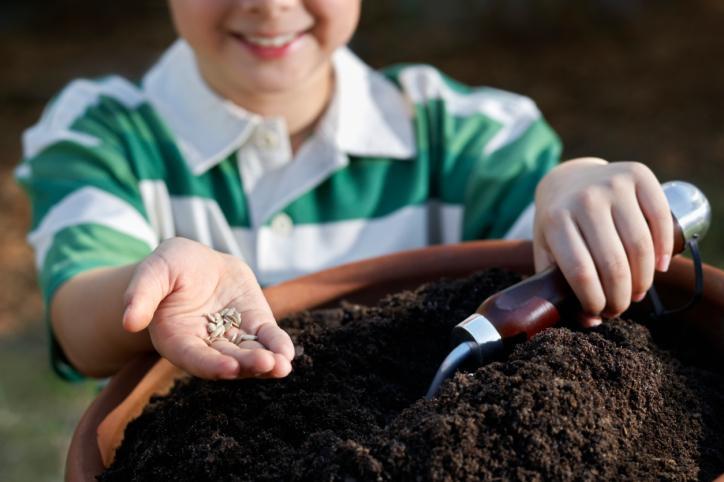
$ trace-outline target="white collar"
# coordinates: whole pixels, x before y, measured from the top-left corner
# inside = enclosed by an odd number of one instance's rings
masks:
[[[192,172],[198,176],[217,164],[243,145],[249,138],[255,126],[265,121],[258,115],[250,112],[215,94],[202,79],[197,67],[193,51],[185,41],[177,40],[143,79],[143,88],[150,103],[172,132]],[[384,157],[399,159],[412,159],[416,152],[412,119],[413,106],[393,83],[366,65],[347,48],[340,48],[333,56],[336,84],[331,106],[321,120],[317,133],[333,139],[337,149],[343,153],[359,156]]]

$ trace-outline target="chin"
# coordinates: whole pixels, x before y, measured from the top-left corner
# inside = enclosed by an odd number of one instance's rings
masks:
[[[279,77],[274,78],[256,79],[245,84],[249,86],[248,90],[262,95],[267,94],[278,94],[291,91],[298,87],[299,83],[289,78]]]
[[[305,71],[301,71],[297,69],[274,69],[252,68],[252,70],[246,70],[243,75],[244,83],[252,92],[267,93],[278,93],[295,90],[310,79],[310,74]]]

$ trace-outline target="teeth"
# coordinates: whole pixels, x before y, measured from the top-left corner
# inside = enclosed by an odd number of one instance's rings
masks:
[[[259,37],[248,35],[244,36],[250,43],[258,45],[262,47],[280,47],[292,41],[296,37],[297,33],[289,33],[291,34],[282,35],[274,37]]]

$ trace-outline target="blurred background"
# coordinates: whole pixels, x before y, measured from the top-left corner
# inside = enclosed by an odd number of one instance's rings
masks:
[[[637,160],[647,163],[662,181],[680,178],[695,183],[707,194],[713,205],[712,229],[703,243],[704,261],[724,268],[724,63],[721,56],[724,51],[724,2],[715,0],[459,0],[450,3],[431,0],[398,0],[394,2],[363,2],[363,19],[351,47],[375,68],[398,62],[430,62],[464,83],[497,87],[531,96],[564,141],[566,158],[592,154],[611,160]],[[175,38],[164,2],[67,0],[58,2],[6,0],[0,8],[0,126],[0,311],[0,481],[61,480],[68,441],[83,409],[89,404],[98,386],[94,381],[73,385],[57,380],[49,368],[46,334],[30,249],[24,243],[30,213],[24,197],[12,179],[12,170],[20,158],[20,133],[36,121],[47,101],[72,79],[117,73],[136,80]]]

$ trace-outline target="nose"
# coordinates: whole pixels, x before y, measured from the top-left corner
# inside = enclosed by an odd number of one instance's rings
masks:
[[[242,9],[248,13],[252,14],[274,16],[292,8],[300,1],[298,0],[240,0],[239,3]]]

